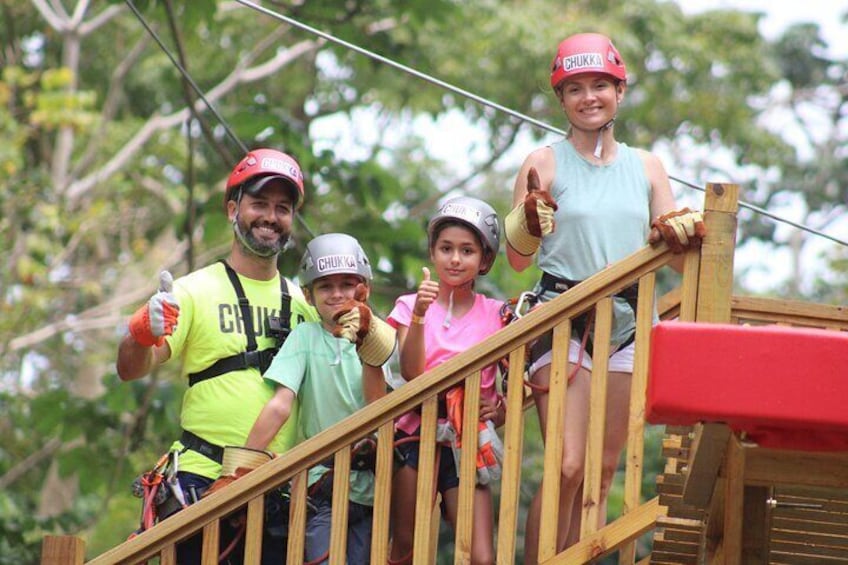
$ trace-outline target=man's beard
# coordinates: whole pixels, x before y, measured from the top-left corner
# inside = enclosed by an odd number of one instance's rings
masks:
[[[233,227],[236,237],[242,247],[247,252],[262,257],[270,257],[278,254],[285,250],[290,235],[278,231],[279,237],[276,241],[267,243],[256,238],[252,232],[252,227],[244,224],[238,216],[234,219]]]

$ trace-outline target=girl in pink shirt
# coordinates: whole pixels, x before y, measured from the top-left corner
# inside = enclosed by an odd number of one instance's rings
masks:
[[[387,321],[397,329],[401,374],[408,381],[475,345],[502,328],[500,312],[502,302],[474,292],[476,276],[488,273],[499,249],[499,227],[497,215],[491,206],[477,198],[459,197],[446,201],[428,224],[428,239],[431,261],[439,281],[430,280],[430,270],[425,267],[417,293],[399,297]],[[398,443],[397,451],[402,457],[402,467],[395,473],[392,498],[392,540],[391,562],[400,563],[410,559],[413,543],[419,442],[405,439],[420,434],[420,417],[419,412],[410,412],[399,418],[396,425]],[[492,498],[489,486],[478,483],[475,489],[472,563],[494,563]],[[442,495],[443,513],[451,524],[455,527],[459,479],[451,447],[442,445],[438,454],[438,488]],[[480,421],[491,420],[495,426],[502,424],[504,416],[503,404],[495,388],[496,366],[489,366],[482,371]],[[444,416],[440,401],[440,417]]]

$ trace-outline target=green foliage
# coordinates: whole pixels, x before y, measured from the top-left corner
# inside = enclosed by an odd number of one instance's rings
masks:
[[[540,139],[547,133],[436,85],[250,9],[212,0],[139,0],[134,3],[174,54],[179,46],[187,69],[236,137],[235,141],[202,102],[194,121],[156,126],[198,98],[128,9],[79,37],[51,27],[41,14],[59,3],[4,2],[0,17],[0,131],[0,242],[6,252],[0,275],[0,376],[0,480],[31,454],[46,453],[0,494],[0,563],[33,562],[43,533],[76,532],[87,535],[92,555],[120,542],[136,526],[138,502],[127,493],[132,478],[151,464],[177,434],[181,388],[175,365],[137,383],[120,383],[114,373],[115,352],[128,315],[153,287],[155,272],[168,265],[177,275],[223,256],[232,236],[222,209],[223,183],[243,145],[280,147],[298,157],[307,176],[307,196],[296,230],[295,248],[280,257],[281,270],[291,275],[310,235],[339,230],[358,236],[376,267],[374,304],[385,315],[398,295],[414,290],[429,259],[424,226],[446,192],[474,194],[491,202],[503,217],[510,207],[517,138]],[[567,34],[592,29],[613,35],[632,76],[616,133],[629,144],[645,146],[682,137],[732,150],[740,163],[782,167],[789,192],[800,192],[809,205],[835,216],[848,199],[843,130],[838,129],[816,147],[816,160],[797,159],[787,142],[758,123],[758,113],[780,80],[793,87],[794,101],[815,100],[836,125],[845,114],[843,98],[811,95],[836,92],[847,63],[826,57],[816,28],[799,26],[772,46],[757,33],[758,17],[724,9],[687,17],[673,2],[550,1],[353,0],[344,3],[324,1],[266,3],[290,17],[503,106],[566,127],[548,84],[549,64],[557,43]],[[471,173],[434,157],[432,141],[416,136],[411,125],[417,118],[439,118],[456,111],[487,133],[483,146],[456,157]],[[531,288],[539,276],[535,267],[516,275],[501,256],[477,288],[502,299]],[[65,479],[77,481],[79,492],[73,503],[47,518],[36,518],[44,483],[53,462]],[[541,468],[539,433],[529,425],[524,505]],[[354,144],[315,139],[316,124],[329,117]],[[82,19],[89,23],[124,1],[92,2]],[[750,223],[743,235],[772,237],[769,227]],[[267,75],[262,70],[288,54],[292,58]],[[765,204],[782,192],[767,186]],[[42,452],[57,439],[56,451]]]

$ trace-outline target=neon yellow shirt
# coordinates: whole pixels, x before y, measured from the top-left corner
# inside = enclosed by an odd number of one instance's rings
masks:
[[[181,307],[176,332],[167,338],[173,359],[182,358],[181,377],[188,381],[188,376],[212,365],[215,361],[245,351],[247,342],[243,320],[236,293],[226,274],[223,264],[217,262],[174,281],[174,293]],[[263,379],[258,369],[251,368],[219,375],[196,384],[185,391],[180,416],[181,426],[211,443],[221,446],[245,444],[247,436],[263,407],[274,394],[274,387]],[[267,318],[280,315],[281,299],[279,275],[270,281],[259,281],[239,276],[251,309],[258,350],[274,347],[274,338],[267,335]],[[219,464],[192,450],[187,450],[180,457],[179,469],[216,479],[220,472]],[[317,312],[306,303],[300,290],[288,280],[288,291],[291,296],[291,327],[302,321],[318,320]],[[295,404],[291,417],[267,449],[281,454],[295,444],[297,430],[297,408]],[[183,447],[178,440],[173,447],[179,449]]]

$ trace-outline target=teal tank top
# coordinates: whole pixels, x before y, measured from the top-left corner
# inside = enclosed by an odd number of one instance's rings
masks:
[[[584,159],[567,139],[551,145],[555,157],[556,171],[550,192],[559,206],[555,214],[556,230],[542,240],[538,258],[538,267],[543,271],[560,278],[583,280],[645,246],[650,228],[650,204],[651,188],[643,162],[637,151],[620,142],[615,160],[605,165],[593,164]],[[612,343],[615,347],[627,339],[635,326],[634,312],[622,298],[614,300],[614,316]],[[551,299],[553,296],[542,296],[543,300]]]

